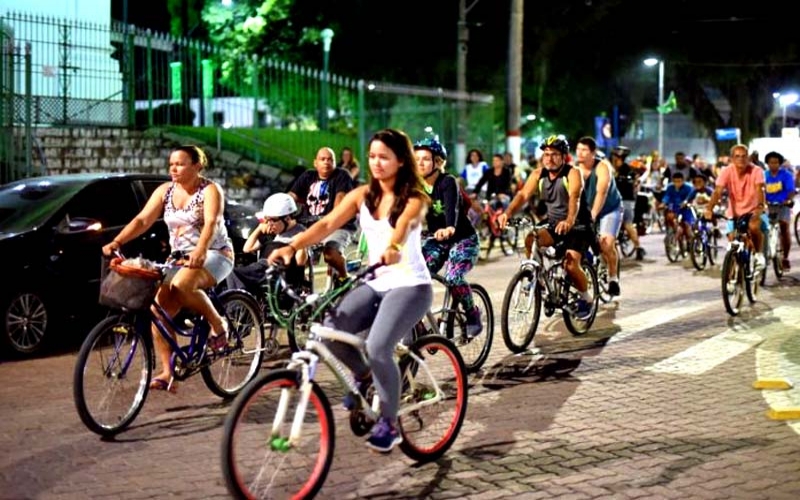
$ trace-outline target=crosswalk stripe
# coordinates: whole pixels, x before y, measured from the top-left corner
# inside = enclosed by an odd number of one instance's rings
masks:
[[[619,342],[641,332],[683,316],[689,315],[707,307],[710,304],[696,301],[681,300],[674,303],[667,307],[659,307],[614,320],[614,323],[619,326],[620,332],[616,333],[609,341],[609,343]]]

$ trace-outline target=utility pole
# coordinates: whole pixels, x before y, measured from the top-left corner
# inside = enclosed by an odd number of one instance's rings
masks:
[[[520,162],[521,137],[520,126],[522,112],[521,105],[522,65],[523,33],[523,17],[524,11],[523,0],[511,0],[511,7],[509,37],[507,92],[506,127],[506,151],[512,153],[514,163]]]
[[[459,94],[459,99],[457,102],[457,120],[455,160],[452,164],[458,170],[462,169],[466,153],[466,121],[467,119],[465,94],[467,90],[466,81],[466,68],[469,34],[469,30],[466,21],[466,17],[468,10],[466,4],[466,0],[459,0],[459,11],[457,33],[457,90]]]

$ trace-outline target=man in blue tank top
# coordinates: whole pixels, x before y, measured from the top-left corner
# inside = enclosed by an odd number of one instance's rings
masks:
[[[618,256],[616,250],[616,239],[622,224],[624,209],[621,196],[616,186],[615,178],[611,164],[607,160],[596,158],[597,143],[590,136],[579,139],[576,148],[577,159],[585,184],[586,198],[599,239],[602,256],[606,263],[609,277],[608,289],[609,295],[616,296],[620,294],[620,289],[618,279]]]

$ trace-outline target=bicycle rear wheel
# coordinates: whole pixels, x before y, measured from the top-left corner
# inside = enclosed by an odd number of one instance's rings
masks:
[[[95,326],[83,343],[76,360],[73,378],[73,397],[80,419],[91,431],[103,436],[114,435],[127,427],[138,415],[147,397],[152,370],[152,346],[136,328],[132,315],[114,315],[105,319]]]
[[[312,498],[319,492],[328,474],[333,458],[335,443],[335,433],[332,409],[329,401],[319,386],[313,381],[304,415],[300,436],[294,440],[290,439],[291,428],[301,398],[298,372],[290,370],[275,370],[259,377],[246,387],[233,402],[225,420],[221,445],[223,474],[229,492],[236,498]]]
[[[201,375],[206,385],[214,394],[223,398],[232,398],[250,381],[256,376],[260,368],[264,350],[264,336],[259,305],[251,296],[238,290],[229,290],[220,295],[221,313],[227,318],[229,326],[228,345],[222,354],[215,354],[211,364],[201,369]]]
[[[505,345],[512,353],[521,353],[527,349],[534,337],[539,321],[541,310],[542,293],[532,269],[520,269],[512,278],[505,292],[501,315],[501,331]]]
[[[404,355],[399,362],[402,384],[398,424],[403,440],[399,446],[408,457],[419,462],[426,462],[438,459],[452,446],[458,435],[467,411],[468,393],[467,375],[463,360],[453,343],[439,335],[420,337],[408,349],[423,361],[424,367],[409,354]]]
[[[776,240],[776,245],[774,250],[774,254],[772,258],[773,269],[775,273],[777,279],[781,279],[784,275],[783,262],[783,254],[782,243],[779,234]]]
[[[743,272],[736,257],[736,253],[731,251],[726,254],[723,261],[722,271],[721,275],[722,279],[722,292],[723,302],[726,310],[731,316],[735,316],[739,314],[740,309],[744,294],[743,285]]]
[[[581,335],[586,333],[591,327],[596,317],[598,309],[600,296],[598,280],[594,267],[590,265],[582,259],[581,266],[587,280],[587,288],[592,298],[590,315],[585,319],[579,319],[576,314],[577,305],[577,301],[580,297],[580,293],[567,277],[566,279],[568,287],[566,303],[562,307],[562,315],[567,329],[574,335]]]
[[[453,341],[463,358],[467,371],[471,373],[478,371],[485,362],[489,355],[493,339],[494,320],[491,300],[485,288],[478,284],[470,284],[475,305],[480,311],[483,330],[480,334],[470,339],[466,333],[467,321],[466,312],[462,311],[456,304],[451,304],[450,309],[452,313],[448,315],[446,328],[447,338]]]

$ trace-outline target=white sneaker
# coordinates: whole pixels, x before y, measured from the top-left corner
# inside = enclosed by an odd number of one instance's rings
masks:
[[[754,270],[757,272],[762,270],[765,269],[766,265],[766,261],[764,256],[763,253],[759,252],[755,254],[754,259],[754,265],[755,263]]]

